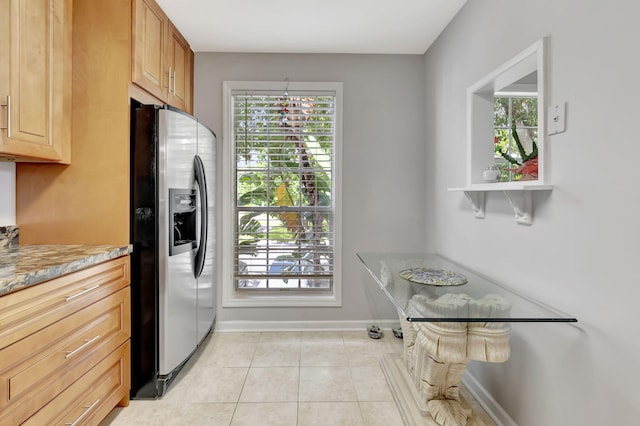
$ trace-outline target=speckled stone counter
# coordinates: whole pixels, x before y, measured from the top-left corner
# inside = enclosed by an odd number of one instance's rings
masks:
[[[101,245],[19,245],[14,247],[0,248],[0,296],[33,285],[122,256],[127,255],[131,252],[131,246]]]
[[[12,226],[0,226],[0,248],[5,248],[18,245],[19,241],[19,228],[14,225]]]

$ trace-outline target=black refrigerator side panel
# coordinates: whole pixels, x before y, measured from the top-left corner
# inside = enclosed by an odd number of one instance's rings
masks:
[[[156,194],[158,181],[157,170],[157,111],[153,108],[137,108],[132,99],[130,177],[131,181],[130,194],[131,201],[130,212],[130,232],[133,248],[131,259],[132,286],[132,306],[131,310],[132,322],[131,353],[131,398],[152,398],[157,396],[156,381],[158,370],[158,314],[158,243],[157,214],[158,202]]]

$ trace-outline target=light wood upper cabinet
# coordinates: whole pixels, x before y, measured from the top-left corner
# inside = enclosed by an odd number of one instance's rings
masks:
[[[168,19],[158,5],[152,0],[135,0],[133,12],[133,32],[134,42],[132,56],[132,81],[158,98],[164,101],[167,97],[169,80],[168,70],[166,62],[166,55]]]
[[[71,165],[20,163],[16,164],[16,222],[20,227],[20,244],[129,244],[129,225],[130,87],[139,87],[131,83],[132,13],[132,0],[73,0],[73,67],[72,132],[73,148]]]
[[[72,74],[72,0],[0,0],[0,102],[1,107],[0,132],[0,157],[24,161],[69,163],[70,159]]]
[[[192,82],[192,52],[189,45],[154,0],[135,0],[133,6],[133,23],[132,82],[145,90],[160,100],[183,110],[191,112]]]
[[[191,99],[192,65],[192,53],[190,47],[186,41],[174,26],[170,22],[169,27],[168,60],[169,72],[168,103],[183,110],[190,112]]]

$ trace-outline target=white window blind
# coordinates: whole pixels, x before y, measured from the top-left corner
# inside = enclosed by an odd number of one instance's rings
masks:
[[[334,204],[335,94],[327,91],[289,92],[258,91],[250,92],[232,92],[232,131],[235,173],[234,240],[234,282],[237,290],[278,291],[289,289],[331,291],[333,284],[334,262]]]

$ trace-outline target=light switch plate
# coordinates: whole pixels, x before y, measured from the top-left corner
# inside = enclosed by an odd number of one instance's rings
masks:
[[[548,131],[548,135],[552,135],[560,133],[565,131],[566,121],[566,102],[562,102],[551,106],[548,109],[547,121]]]

